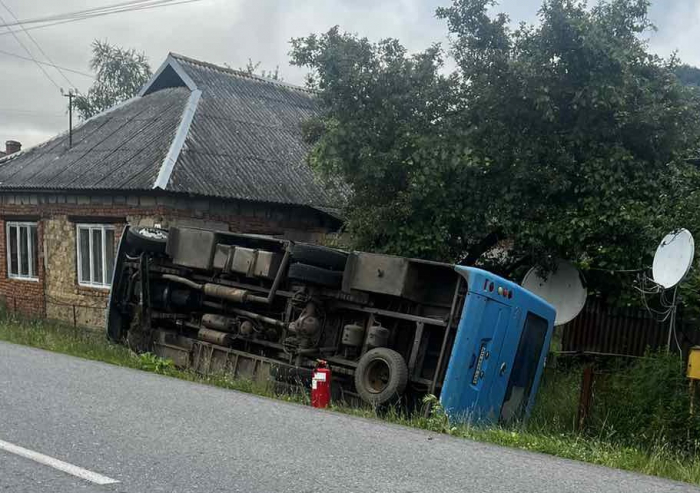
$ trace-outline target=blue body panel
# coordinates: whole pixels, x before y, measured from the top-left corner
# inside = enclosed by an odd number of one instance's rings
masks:
[[[525,419],[532,408],[542,374],[553,331],[555,309],[545,301],[518,285],[489,272],[471,267],[455,266],[455,270],[466,279],[468,288],[439,400],[452,419],[460,421],[483,422],[501,422],[505,414],[515,419]],[[510,399],[508,406],[504,406],[504,400]],[[514,404],[518,399],[522,395],[521,402]],[[525,327],[530,327],[524,336]],[[516,405],[516,411],[509,408]]]

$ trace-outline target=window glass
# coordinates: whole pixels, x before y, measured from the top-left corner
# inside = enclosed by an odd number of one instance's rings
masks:
[[[19,260],[20,266],[20,276],[29,277],[29,255],[28,232],[28,228],[24,227],[19,227],[19,247],[20,256]]]
[[[36,225],[31,225],[29,229],[30,233],[30,244],[32,247],[32,263],[31,268],[34,275],[38,275],[38,260],[39,256],[38,247],[38,242],[37,229]]]
[[[103,272],[103,254],[102,235],[103,233],[101,228],[92,229],[92,254],[93,276],[93,283],[102,284],[104,283]]]
[[[115,249],[114,247],[115,243],[114,236],[116,231],[109,229],[105,231],[105,264],[106,268],[105,277],[105,283],[111,283],[114,266]]]
[[[36,223],[20,222],[7,222],[7,242],[6,246],[7,252],[7,259],[8,277],[15,278],[36,280],[38,275],[38,261],[39,257],[38,246],[37,227]]]
[[[17,236],[17,226],[11,226],[8,228],[9,232],[9,247],[10,255],[9,254],[10,269],[9,270],[11,275],[17,276],[19,274],[18,259]]]
[[[527,406],[545,341],[548,325],[546,320],[532,313],[528,313],[521,335],[510,376],[500,418],[502,422],[507,423],[521,419]]]
[[[88,286],[109,287],[111,280],[111,275],[114,265],[114,243],[115,233],[112,225],[82,224],[77,226],[78,236],[77,246],[78,250],[78,268],[79,274],[78,279],[80,284]]]
[[[81,283],[91,283],[90,270],[90,248],[89,244],[90,234],[90,230],[86,228],[79,228],[79,258],[80,274],[79,279]]]

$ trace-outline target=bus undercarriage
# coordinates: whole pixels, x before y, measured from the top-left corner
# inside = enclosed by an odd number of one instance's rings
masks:
[[[118,254],[108,312],[108,333],[111,339],[129,344],[136,351],[150,351],[174,361],[175,365],[204,373],[226,373],[230,376],[264,382],[298,383],[307,380],[318,359],[326,359],[332,370],[335,395],[349,400],[356,398],[373,405],[383,405],[406,395],[439,394],[466,292],[466,283],[451,265],[384,255],[342,251],[266,237],[187,228],[171,228],[169,232],[145,228],[130,228],[124,233]]]

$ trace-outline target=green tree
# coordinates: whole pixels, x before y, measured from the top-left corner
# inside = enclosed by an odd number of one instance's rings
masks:
[[[700,68],[699,68],[685,64],[682,64],[675,69],[675,73],[681,82],[687,85],[698,87],[700,88]]]
[[[260,77],[267,78],[273,80],[283,80],[279,70],[279,66],[276,66],[274,70],[259,70],[262,62],[253,62],[251,58],[249,58],[245,66],[246,67],[239,67],[237,71],[246,73],[250,75],[254,75]],[[226,63],[223,65],[230,69],[233,67]]]
[[[360,248],[432,258],[449,257],[462,250],[462,239],[454,236],[453,231],[472,219],[462,217],[455,195],[460,186],[443,187],[444,183],[453,180],[464,181],[463,156],[455,156],[452,135],[459,130],[450,128],[448,115],[459,103],[454,77],[440,75],[443,53],[437,45],[419,54],[410,55],[398,41],[388,39],[376,44],[339,31],[337,26],[324,35],[292,40],[292,63],[315,69],[309,79],[310,86],[319,91],[322,113],[320,119],[309,121],[305,128],[306,137],[315,144],[310,156],[311,163],[330,183],[339,182],[349,186],[348,229]],[[345,194],[347,188],[338,191]]]
[[[82,119],[87,119],[107,109],[136,95],[143,85],[148,81],[152,74],[148,61],[144,54],[131,49],[125,49],[96,39],[92,44],[93,55],[89,67],[96,72],[96,80],[86,94],[77,96],[74,101],[74,106]]]
[[[666,61],[649,53],[640,35],[651,26],[647,19],[647,0],[609,0],[587,10],[585,3],[572,0],[545,0],[539,12],[539,25],[511,28],[507,15],[489,16],[490,0],[455,0],[452,6],[437,10],[438,17],[446,20],[452,41],[450,52],[458,67],[453,74],[443,74],[441,49],[436,46],[412,56],[394,39],[376,43],[334,30],[292,41],[292,63],[312,69],[311,82],[320,93],[322,116],[307,125],[307,137],[315,144],[309,160],[325,175],[343,179],[350,189],[347,211],[349,229],[359,247],[394,253],[474,263],[496,245],[506,246],[489,259],[507,273],[521,263],[541,263],[558,256],[605,269],[645,266],[663,230],[675,226],[676,191],[697,182],[697,173],[682,160],[699,142],[700,104],[696,95],[675,78],[676,59]]]

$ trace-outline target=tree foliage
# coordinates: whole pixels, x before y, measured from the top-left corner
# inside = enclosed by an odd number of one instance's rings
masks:
[[[675,69],[675,73],[681,82],[687,85],[694,86],[700,88],[700,68],[699,68],[685,64],[681,64]]]
[[[458,169],[462,160],[449,158],[440,154],[454,151],[443,132],[451,132],[444,117],[458,98],[453,80],[439,74],[442,52],[436,47],[412,56],[395,40],[386,40],[377,44],[345,34],[335,28],[326,34],[293,41],[293,62],[316,68],[316,78],[310,83],[318,89],[324,112],[322,119],[309,123],[305,129],[308,139],[317,141],[311,155],[312,164],[327,178],[339,177],[352,188],[349,212],[349,228],[362,247],[427,257],[448,256],[458,249],[460,241],[449,237],[459,219],[444,213],[443,209],[456,199],[454,187],[441,194],[434,193],[451,172],[458,181],[464,177]]]
[[[279,70],[279,66],[276,66],[274,70],[259,70],[262,62],[253,62],[250,57],[247,62],[245,67],[240,67],[238,70],[246,73],[250,75],[255,75],[260,77],[267,78],[273,80],[283,80]]]
[[[125,49],[96,39],[92,44],[93,55],[89,67],[96,72],[96,80],[85,95],[79,95],[74,101],[74,106],[82,119],[86,119],[136,95],[143,85],[148,81],[152,74],[149,64],[144,54],[131,49]]]
[[[328,33],[292,40],[292,63],[312,69],[311,83],[319,92],[323,114],[305,128],[312,143],[311,164],[327,176],[340,177],[351,189],[347,210],[348,227],[359,248],[474,264],[496,245],[503,247],[489,259],[508,272],[521,263],[544,263],[558,256],[603,269],[645,266],[663,231],[677,225],[677,192],[697,184],[697,173],[683,161],[690,151],[697,149],[700,133],[700,103],[696,92],[681,84],[674,74],[676,59],[666,61],[649,53],[641,35],[649,28],[646,0],[609,0],[590,8],[575,0],[548,0],[540,7],[538,24],[511,28],[507,15],[490,15],[491,0],[455,0],[450,7],[438,9],[437,16],[447,21],[456,71],[447,74],[443,65],[444,54],[438,45],[412,55],[395,39],[377,43],[332,29]]]

